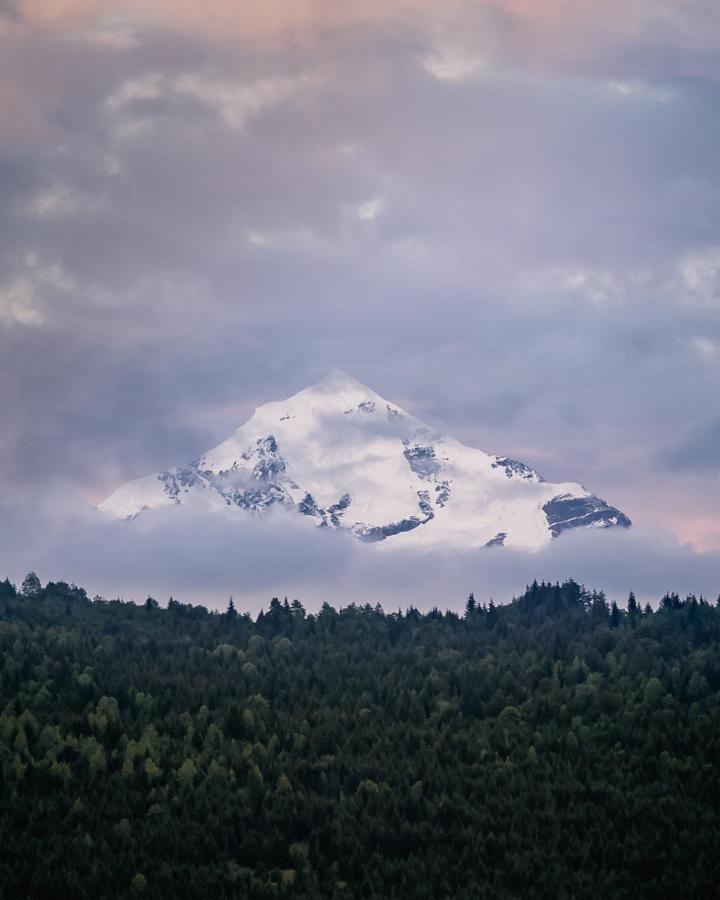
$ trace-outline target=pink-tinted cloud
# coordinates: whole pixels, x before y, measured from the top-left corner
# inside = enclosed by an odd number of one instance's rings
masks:
[[[36,138],[40,135],[41,127],[36,108],[28,102],[28,95],[17,82],[2,80],[0,82],[0,140],[6,143]]]
[[[193,0],[126,0],[122,10],[141,21],[183,31],[202,32],[220,38],[270,38],[280,35],[300,35],[347,23],[385,19],[409,9],[426,8],[434,5],[428,0],[395,0],[391,5],[379,0],[368,0],[337,3],[332,0],[253,0],[241,4],[225,0],[212,0],[199,4]],[[108,0],[24,0],[20,7],[25,24],[61,28],[82,26],[117,13],[118,5]]]
[[[697,552],[715,552],[720,551],[720,520],[715,517],[706,517],[698,518],[688,517],[677,520],[675,524],[675,531],[680,541],[691,546]]]
[[[280,37],[302,38],[344,25],[401,19],[409,13],[414,17],[424,14],[442,30],[458,15],[480,22],[480,31],[486,18],[505,21],[508,36],[521,40],[530,54],[591,56],[608,36],[623,41],[649,29],[660,32],[668,43],[718,46],[720,33],[708,26],[719,17],[711,5],[695,0],[688,2],[650,2],[643,0],[503,0],[422,0],[344,0],[249,0],[240,4],[229,0],[208,0],[201,4],[193,0],[125,0],[121,7],[112,0],[21,0],[17,5],[20,20],[26,27],[75,28],[89,25],[108,18],[117,20],[119,13],[145,23],[192,33],[203,33],[222,39],[231,38],[270,39]]]

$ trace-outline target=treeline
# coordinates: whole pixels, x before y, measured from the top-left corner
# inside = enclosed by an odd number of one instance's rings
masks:
[[[224,614],[173,601],[166,607],[89,599],[83,589],[62,583],[41,584],[31,573],[19,589],[0,581],[0,898],[355,898],[439,900],[482,898],[692,898],[717,896],[720,879],[720,607],[701,598],[667,594],[655,609],[640,607],[632,596],[622,608],[574,583],[533,585],[506,607],[468,601],[464,612],[388,613],[372,604],[308,613],[299,602],[275,601],[254,619],[230,606]]]

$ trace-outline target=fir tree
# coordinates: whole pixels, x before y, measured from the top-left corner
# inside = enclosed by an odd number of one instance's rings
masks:
[[[475,614],[477,607],[476,601],[472,592],[467,599],[465,607],[465,619],[467,620],[471,618]]]
[[[638,615],[639,611],[639,606],[633,591],[630,591],[628,598],[627,605],[627,611],[630,617],[634,618]]]

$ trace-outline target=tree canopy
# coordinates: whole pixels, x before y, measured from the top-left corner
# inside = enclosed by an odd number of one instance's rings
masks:
[[[381,898],[692,898],[716,895],[720,866],[720,608],[700,598],[667,594],[653,611],[632,598],[620,606],[574,582],[532,585],[507,607],[470,597],[463,612],[385,612],[375,604],[307,612],[299,601],[275,600],[254,620],[231,602],[222,614],[172,600],[165,609],[150,597],[143,605],[89,598],[81,588],[60,582],[16,589],[0,581],[0,898],[206,897]]]

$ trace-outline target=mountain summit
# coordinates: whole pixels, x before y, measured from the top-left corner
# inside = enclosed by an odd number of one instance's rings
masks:
[[[576,483],[549,484],[535,470],[512,458],[487,454],[435,431],[344,372],[333,370],[323,380],[285,400],[262,405],[232,436],[191,463],[126,483],[109,496],[98,508],[114,517],[133,518],[151,508],[181,506],[201,510],[226,509],[258,513],[279,505],[293,511],[319,527],[344,530],[365,541],[390,541],[394,546],[410,542],[423,546],[465,549],[504,545],[535,550],[568,528],[631,526],[628,517]]]

